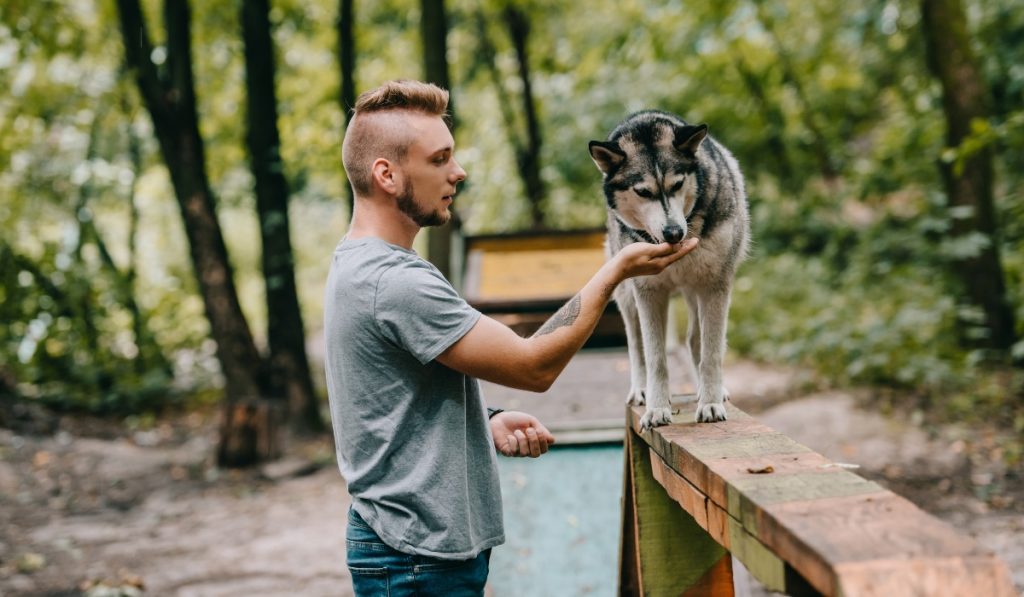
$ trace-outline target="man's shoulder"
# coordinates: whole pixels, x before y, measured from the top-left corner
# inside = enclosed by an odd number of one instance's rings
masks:
[[[374,237],[365,237],[354,240],[343,239],[335,250],[335,266],[341,279],[347,279],[351,282],[357,280],[369,282],[379,289],[382,285],[394,288],[415,287],[437,284],[450,285],[436,267],[412,251]]]
[[[362,269],[367,267],[378,268],[382,271],[397,266],[405,268],[412,267],[417,267],[417,262],[423,261],[416,253],[373,237],[366,237],[353,240],[343,239],[335,249],[336,262],[343,267],[357,268]]]

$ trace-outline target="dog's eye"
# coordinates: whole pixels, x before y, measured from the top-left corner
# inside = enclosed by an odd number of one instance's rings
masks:
[[[681,180],[673,184],[669,190],[669,195],[673,195],[679,191],[683,186],[684,182]]]
[[[640,187],[634,187],[634,192],[641,197],[646,198],[653,198],[654,195],[653,192],[646,188]]]

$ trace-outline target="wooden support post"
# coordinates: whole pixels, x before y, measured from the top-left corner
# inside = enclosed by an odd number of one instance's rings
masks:
[[[654,596],[671,595],[733,597],[731,555],[711,537],[692,516],[678,506],[655,479],[648,447],[631,429],[626,436],[622,540],[620,544],[620,595]]]

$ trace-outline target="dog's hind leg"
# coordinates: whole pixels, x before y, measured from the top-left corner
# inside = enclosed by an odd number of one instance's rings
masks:
[[[665,350],[666,322],[669,299],[669,293],[661,290],[645,290],[638,287],[637,298],[637,308],[643,342],[643,346],[647,373],[646,410],[641,420],[641,428],[645,430],[657,426],[671,423],[671,414],[667,359]]]
[[[698,396],[698,403],[695,415],[696,422],[710,422],[726,420],[726,413],[724,403],[728,396],[723,384],[722,364],[726,346],[726,330],[730,296],[730,289],[701,293],[697,299],[699,303],[700,349]]]
[[[645,405],[645,392],[647,380],[643,341],[637,309],[637,303],[634,289],[632,283],[628,282],[618,286],[613,294],[625,327],[630,365],[631,386],[625,402],[631,405]]]

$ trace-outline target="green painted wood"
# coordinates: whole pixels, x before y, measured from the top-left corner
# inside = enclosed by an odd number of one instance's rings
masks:
[[[651,596],[678,595],[698,584],[704,576],[727,552],[712,539],[703,528],[670,497],[653,476],[648,446],[631,431],[628,434],[628,456],[631,460],[633,493],[636,522],[635,528],[637,548],[639,556],[642,593]]]
[[[728,521],[731,552],[747,569],[751,574],[769,590],[779,592],[786,592],[786,569],[785,562],[779,558],[768,548],[748,533],[738,521],[731,517]]]

